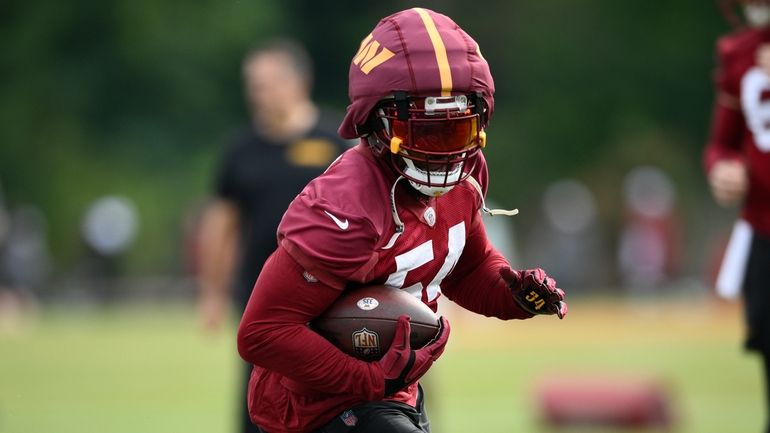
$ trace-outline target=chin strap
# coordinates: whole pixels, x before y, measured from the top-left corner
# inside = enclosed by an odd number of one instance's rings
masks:
[[[390,197],[391,211],[396,230],[387,244],[381,249],[386,250],[392,248],[398,238],[405,230],[405,226],[399,216],[396,208],[395,193],[396,188],[399,182],[406,178],[403,176],[399,176],[392,185],[390,193]],[[517,215],[519,213],[518,209],[509,210],[499,209],[490,209],[486,207],[485,201],[481,187],[477,180],[469,175],[466,179],[474,188],[477,191],[482,202],[482,212],[492,216],[500,215],[511,216]]]
[[[392,185],[390,193],[390,198],[391,210],[394,222],[396,226],[396,230],[395,232],[389,241],[382,249],[385,250],[390,249],[398,238],[405,230],[405,226],[401,220],[397,212],[395,197],[395,191],[396,187],[401,180],[406,179],[402,176],[399,176]]]
[[[469,175],[466,179],[475,189],[478,193],[481,199],[482,203],[481,209],[483,213],[493,216],[499,215],[512,216],[517,215],[520,211],[517,209],[508,210],[500,209],[490,209],[486,206],[484,196],[480,185],[474,177]]]

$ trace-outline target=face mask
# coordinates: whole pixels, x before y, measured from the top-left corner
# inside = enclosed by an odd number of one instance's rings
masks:
[[[415,166],[411,160],[405,160],[406,166],[404,172],[407,176],[420,181],[420,183],[410,180],[409,182],[412,187],[423,194],[432,197],[438,197],[444,195],[452,189],[454,185],[448,186],[431,186],[425,185],[431,181],[435,184],[439,179],[443,184],[444,178],[448,183],[453,184],[458,182],[462,173],[459,165],[449,172],[439,171],[428,172]]]

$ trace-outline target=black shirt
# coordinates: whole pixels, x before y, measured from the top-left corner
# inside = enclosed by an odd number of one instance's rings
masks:
[[[307,132],[301,136],[288,141],[275,141],[261,135],[250,126],[238,131],[230,142],[224,154],[218,173],[216,191],[218,196],[236,205],[241,221],[240,255],[241,261],[234,283],[234,298],[241,312],[245,307],[253,285],[265,261],[277,247],[276,230],[283,214],[290,203],[309,181],[322,173],[335,158],[347,148],[348,143],[337,135],[336,128],[338,124],[334,118],[322,112],[317,123]]]

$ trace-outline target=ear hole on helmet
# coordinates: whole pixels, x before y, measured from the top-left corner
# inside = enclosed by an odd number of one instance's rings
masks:
[[[480,132],[479,130],[478,137],[479,145],[482,149],[485,148],[487,140],[487,136],[485,132],[486,131],[481,130]]]

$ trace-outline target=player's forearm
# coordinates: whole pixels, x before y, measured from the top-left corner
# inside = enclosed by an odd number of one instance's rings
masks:
[[[533,316],[520,308],[514,299],[510,289],[500,276],[500,268],[510,266],[504,256],[492,247],[484,236],[483,238],[470,238],[469,243],[473,249],[473,242],[480,242],[475,248],[484,253],[468,255],[478,259],[472,263],[459,263],[457,268],[449,276],[456,276],[450,279],[445,286],[444,293],[450,299],[466,309],[485,316],[496,317],[503,320],[518,319],[527,319]]]
[[[486,316],[499,318],[505,320],[531,318],[531,314],[525,311],[515,302],[511,291],[500,275],[500,268],[509,266],[508,262],[502,254],[493,247],[488,238],[480,216],[474,219],[462,256],[457,265],[442,286],[442,290],[446,296],[466,309]]]
[[[714,107],[714,111],[712,117],[711,129],[708,143],[704,152],[703,161],[706,172],[710,171],[711,167],[719,160],[739,158],[741,153],[741,143],[744,130],[744,119],[739,107],[730,106],[723,103],[717,102]]]
[[[280,323],[268,324],[252,322],[241,327],[238,336],[238,347],[242,358],[251,363],[276,372],[313,391],[331,394],[351,394],[360,396],[363,402],[381,398],[384,392],[384,378],[378,377],[378,372],[367,363],[348,356],[303,324],[292,324]]]
[[[237,257],[238,234],[240,233],[240,227],[236,209],[230,204],[220,201],[209,206],[204,213],[202,222],[199,242],[200,254],[200,269],[198,277],[198,282],[204,296],[225,295],[229,288],[236,265]]]
[[[197,282],[201,292],[202,298],[227,297],[232,282],[233,268],[224,263],[223,268],[205,270],[202,268],[198,277]]]
[[[304,277],[302,268],[292,259],[284,249],[279,248],[264,266],[245,311],[238,332],[238,349],[241,357],[247,361],[278,373],[315,391],[332,394],[347,393],[360,396],[363,402],[383,397],[384,379],[381,372],[368,363],[358,360],[343,353],[322,337],[308,328],[307,323],[319,315],[339,296],[339,291],[322,283]]]
[[[491,250],[482,261],[474,266],[459,279],[454,279],[447,284],[444,293],[452,300],[466,309],[486,316],[499,318],[505,320],[529,318],[533,315],[525,311],[516,303],[509,288],[499,273],[500,268],[509,266],[507,260],[497,251]]]

